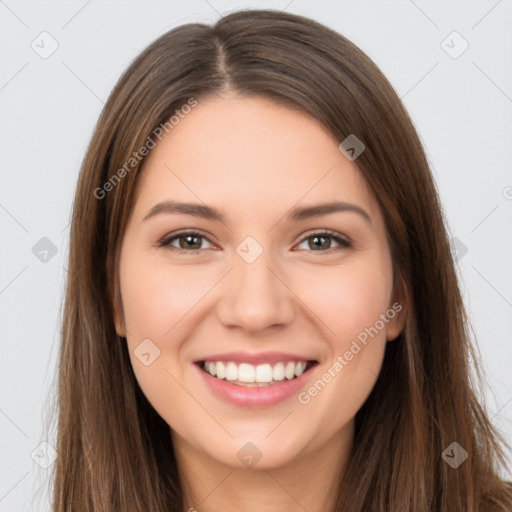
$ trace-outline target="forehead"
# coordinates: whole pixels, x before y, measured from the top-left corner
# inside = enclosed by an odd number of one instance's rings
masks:
[[[339,141],[317,120],[302,111],[284,106],[262,97],[229,96],[199,99],[198,104],[175,125],[169,133],[164,135],[147,157],[139,181],[137,195],[137,209],[150,208],[155,202],[171,198],[177,200],[198,200],[232,213],[238,218],[269,215],[273,217],[298,203],[305,204],[334,201],[356,202],[374,216],[379,214],[377,205],[362,175],[354,162],[349,161],[338,149]]]

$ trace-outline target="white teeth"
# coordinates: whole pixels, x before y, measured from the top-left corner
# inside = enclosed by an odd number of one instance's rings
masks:
[[[207,365],[207,370],[212,376],[216,376],[216,364],[213,362],[208,362]]]
[[[295,374],[298,378],[304,372],[307,363],[303,361],[300,362],[295,365]]]
[[[216,365],[216,377],[220,379],[224,379],[225,377],[226,376],[224,363],[220,362],[217,362]]]
[[[226,368],[225,376],[227,380],[231,381],[235,381],[238,380],[238,367],[235,363],[231,362],[228,362]]]
[[[256,365],[245,363],[237,364],[233,362],[224,362],[220,361],[214,362],[210,361],[204,363],[203,368],[209,374],[220,379],[225,379],[231,382],[254,384],[265,384],[282,381],[285,379],[290,380],[303,374],[307,365],[307,361],[293,362],[279,362],[273,365],[267,363]]]
[[[272,366],[269,364],[261,364],[256,367],[256,372],[255,381],[262,383],[265,382],[271,382],[273,378],[273,373]]]
[[[255,382],[255,367],[249,364],[240,364],[238,367],[238,379],[242,382]],[[236,366],[235,363],[230,363],[228,364],[232,364]]]
[[[273,366],[273,379],[277,381],[281,381],[283,380],[285,376],[285,372],[283,363],[280,362]]]

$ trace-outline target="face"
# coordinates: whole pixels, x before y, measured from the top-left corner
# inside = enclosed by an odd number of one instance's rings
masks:
[[[149,153],[138,183],[137,195],[121,247],[119,274],[121,302],[115,328],[126,338],[135,375],[148,400],[172,429],[173,441],[187,446],[200,456],[228,466],[242,468],[258,458],[258,468],[277,468],[327,448],[330,453],[352,437],[354,417],[372,390],[381,366],[386,342],[395,338],[403,327],[404,307],[393,289],[392,262],[381,212],[357,167],[338,150],[339,142],[316,119],[263,98],[231,96],[202,99]]]

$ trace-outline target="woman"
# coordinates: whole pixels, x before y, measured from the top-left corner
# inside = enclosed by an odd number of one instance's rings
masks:
[[[309,19],[275,11],[241,11],[220,19],[213,27],[197,24],[181,26],[160,37],[131,64],[113,91],[100,118],[82,166],[74,204],[59,376],[59,430],[53,510],[205,511],[235,508],[240,510],[427,511],[512,511],[512,494],[498,474],[505,461],[500,440],[471,386],[472,351],[466,318],[438,198],[421,143],[397,95],[373,62],[344,37]]]

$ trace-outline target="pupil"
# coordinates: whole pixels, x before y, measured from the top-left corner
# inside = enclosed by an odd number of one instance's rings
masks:
[[[313,236],[314,244],[316,244],[318,240],[324,240],[325,243],[320,243],[320,245],[316,245],[312,246],[310,245],[311,248],[316,249],[320,248],[324,248],[328,249],[330,244],[329,243],[329,238],[327,237],[317,236]]]
[[[198,240],[200,237],[193,235],[188,235],[180,237],[180,247],[183,248],[188,248],[195,247],[200,248],[201,243],[199,241],[199,244],[193,244],[195,243],[190,241],[193,240]],[[184,238],[186,241],[183,245],[181,242]]]

